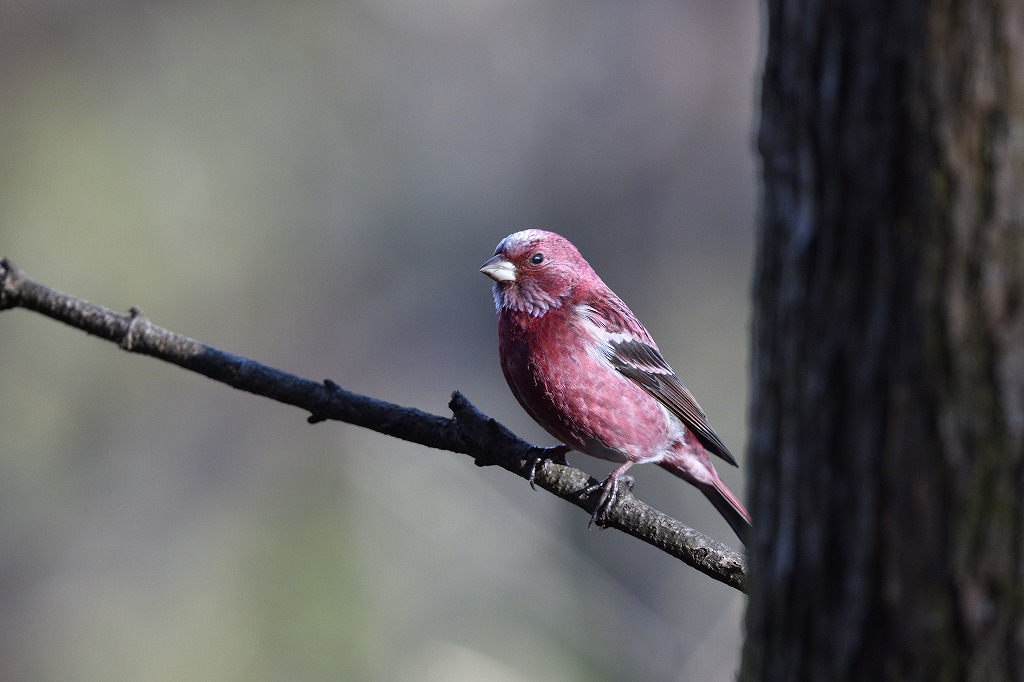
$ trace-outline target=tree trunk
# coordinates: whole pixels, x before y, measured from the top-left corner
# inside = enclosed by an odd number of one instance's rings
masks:
[[[764,177],[755,313],[751,461],[753,518],[752,583],[742,677],[751,680],[1024,680],[1024,13],[1020,2],[873,0],[767,0],[768,33],[759,141]]]

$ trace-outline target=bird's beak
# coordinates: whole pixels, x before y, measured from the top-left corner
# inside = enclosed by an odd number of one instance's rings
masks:
[[[516,269],[514,265],[499,254],[494,256],[484,263],[479,271],[486,275],[496,282],[516,281]]]

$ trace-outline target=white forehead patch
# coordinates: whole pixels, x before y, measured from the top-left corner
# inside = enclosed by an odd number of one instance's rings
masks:
[[[496,249],[496,253],[508,249],[522,248],[533,242],[538,241],[551,234],[543,230],[535,229],[527,229],[511,234],[500,241]]]

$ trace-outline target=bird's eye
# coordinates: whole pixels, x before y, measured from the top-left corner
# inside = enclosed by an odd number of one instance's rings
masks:
[[[533,255],[530,259],[530,261],[533,265],[537,265],[541,264],[544,260],[544,255],[539,252]]]

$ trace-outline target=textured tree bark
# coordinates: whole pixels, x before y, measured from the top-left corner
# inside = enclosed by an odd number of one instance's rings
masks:
[[[767,0],[767,38],[759,140],[764,181],[755,305],[751,462],[753,518],[752,577],[742,678],[779,680],[1024,679],[1024,96],[1024,12],[1019,1]]]

